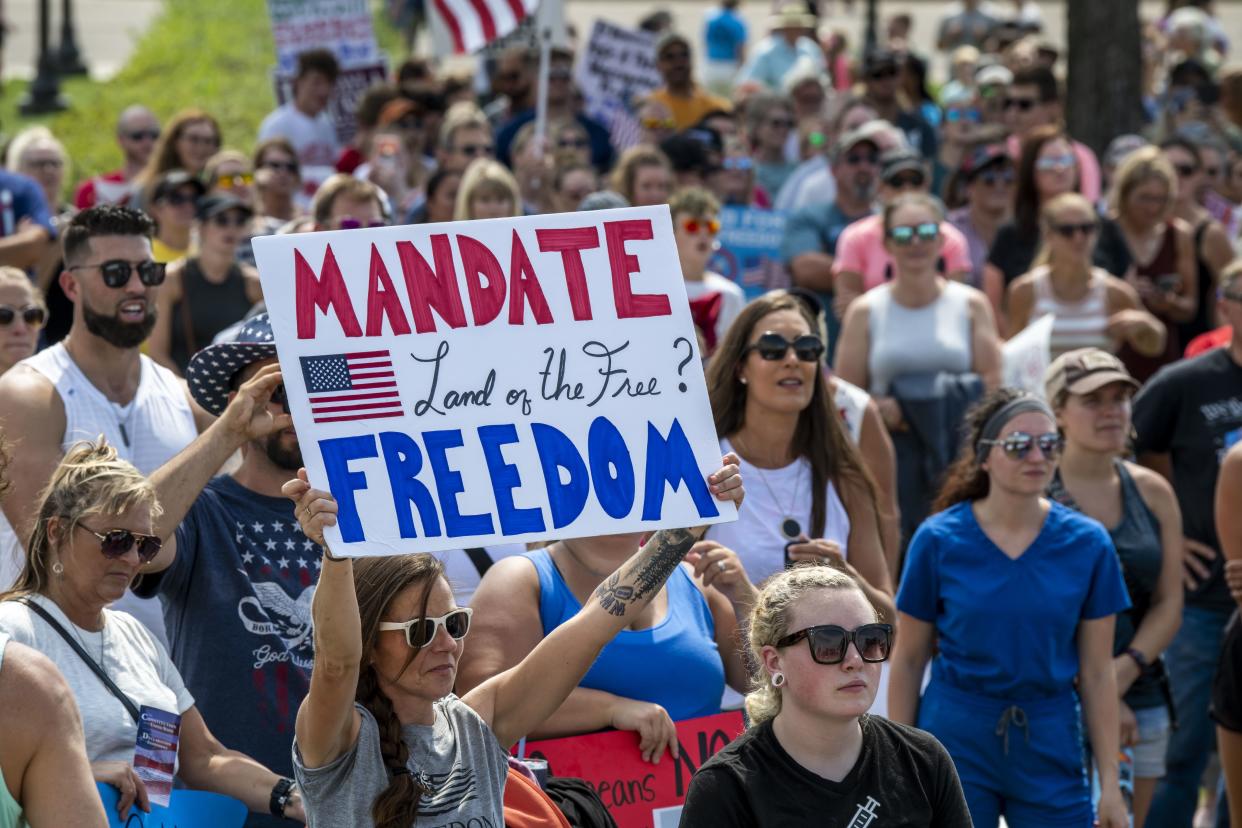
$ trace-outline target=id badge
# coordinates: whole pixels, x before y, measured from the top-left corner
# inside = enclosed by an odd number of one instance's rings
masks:
[[[133,764],[136,774],[143,780],[151,803],[168,807],[175,775],[181,715],[142,705]]]

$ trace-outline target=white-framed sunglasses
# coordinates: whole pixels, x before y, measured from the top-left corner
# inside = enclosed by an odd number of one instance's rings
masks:
[[[416,618],[403,622],[381,622],[377,628],[381,631],[404,631],[408,647],[419,649],[430,644],[438,633],[439,628],[443,627],[454,640],[462,640],[469,631],[473,610],[468,608],[459,608],[439,617]]]

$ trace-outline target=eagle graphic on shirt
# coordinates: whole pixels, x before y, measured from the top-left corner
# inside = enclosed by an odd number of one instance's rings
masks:
[[[258,670],[269,663],[286,661],[307,672],[313,665],[313,635],[312,604],[319,561],[315,544],[304,536],[296,522],[255,522],[248,524],[237,521],[236,541],[242,565],[239,570],[247,579],[252,594],[241,597],[237,604],[237,612],[244,629],[257,636],[279,638],[279,644],[267,641],[256,647],[254,669]]]

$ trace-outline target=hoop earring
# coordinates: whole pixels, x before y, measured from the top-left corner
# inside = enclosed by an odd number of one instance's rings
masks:
[[[785,684],[785,677],[783,673],[777,672],[772,675],[771,679],[773,687],[780,688]]]
[[[63,564],[59,561],[57,561],[52,565],[51,570],[55,575],[59,576],[63,576],[64,569]]]

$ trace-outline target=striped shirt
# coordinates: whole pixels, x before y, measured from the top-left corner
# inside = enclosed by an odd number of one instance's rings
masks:
[[[1035,299],[1030,319],[1035,320],[1049,313],[1054,316],[1051,338],[1051,356],[1054,360],[1060,354],[1076,349],[1093,347],[1112,352],[1116,349],[1107,332],[1108,317],[1106,280],[1100,269],[1092,268],[1086,295],[1076,302],[1066,302],[1059,299],[1053,293],[1049,268],[1045,265],[1035,269],[1033,283]]]

